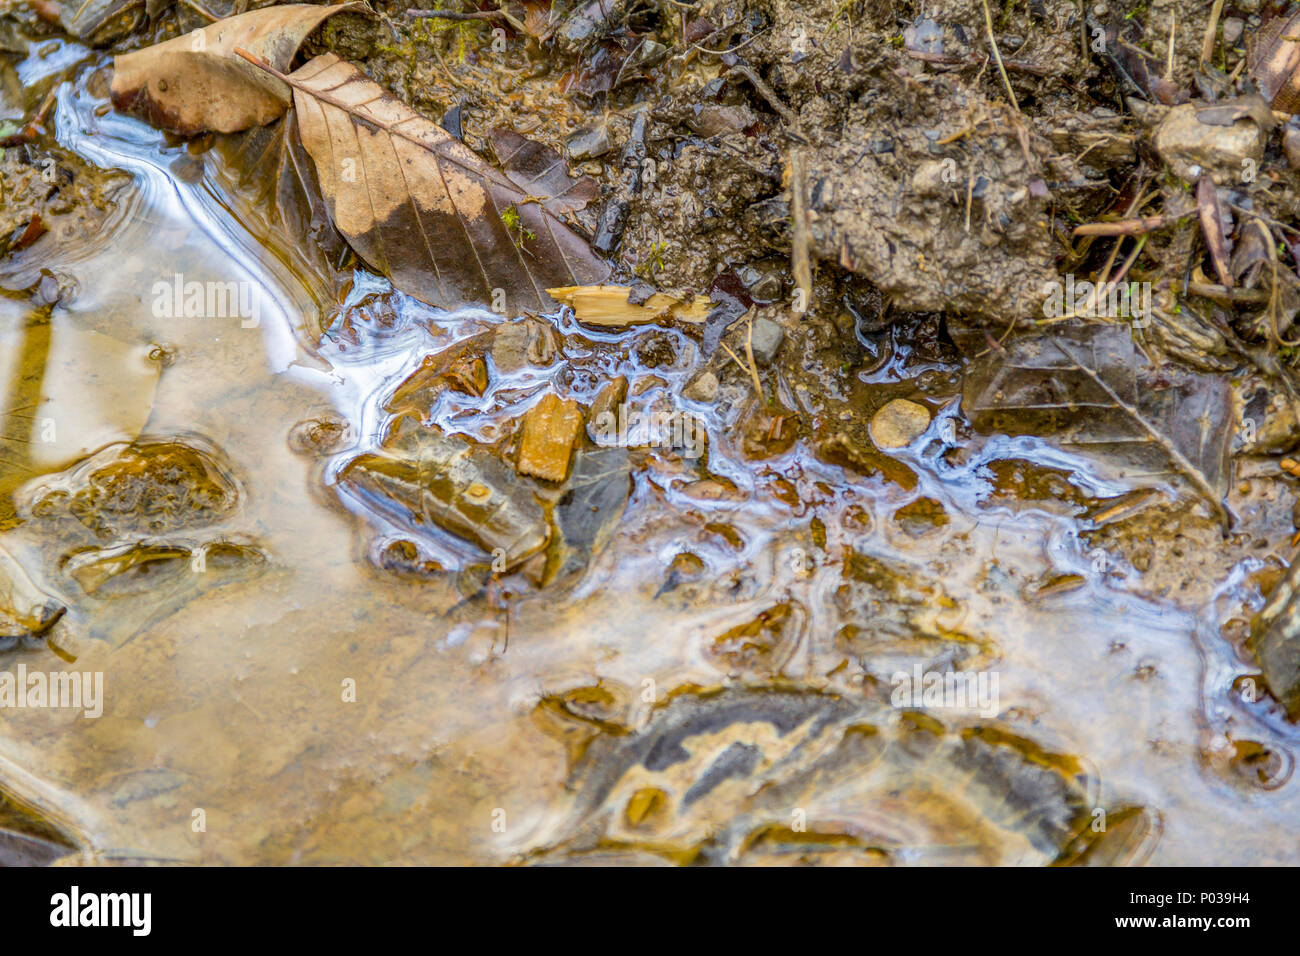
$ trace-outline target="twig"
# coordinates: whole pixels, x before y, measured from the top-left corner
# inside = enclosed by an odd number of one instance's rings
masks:
[[[980,124],[990,119],[987,112],[981,105],[977,116],[974,108],[967,113],[969,125],[955,133],[951,134],[936,141],[937,145],[948,145],[961,139],[977,130]]]
[[[968,174],[968,184],[966,192],[965,214],[964,231],[969,235],[971,227],[971,220],[973,193],[973,189],[975,181],[975,175],[973,171]]]
[[[1110,270],[1120,247],[1119,242],[1115,246],[1099,279],[1094,285],[1089,297],[1081,308],[1059,317],[1037,320],[1039,325],[1049,325],[1080,318],[1087,318],[1090,312],[1108,298],[1112,291],[1121,284],[1142,251],[1148,236],[1142,235],[1114,278],[1110,279]]]
[[[1135,247],[1123,264],[1113,280],[1107,283],[1106,295],[1109,295],[1110,288],[1116,286],[1124,280],[1142,251],[1148,238],[1148,235],[1143,235],[1137,239]]]
[[[1109,278],[1111,269],[1122,247],[1123,237],[1119,237],[1111,251],[1100,277],[1099,286],[1104,286]],[[1147,183],[1143,182],[1136,191],[1133,200],[1125,211],[1125,217],[1130,216],[1139,210],[1147,200],[1144,194]],[[1139,250],[1145,239],[1145,237],[1138,245]]]
[[[1300,236],[1300,229],[1291,226],[1269,217],[1263,214],[1236,204],[1229,201],[1225,204],[1234,210],[1249,216],[1260,219],[1272,227]]]
[[[1020,113],[1020,109],[1012,87],[994,35],[992,19],[987,0],[982,0],[983,9],[989,40],[994,58],[1012,105]]]
[[[790,157],[790,208],[792,224],[792,239],[791,270],[801,297],[802,313],[806,313],[811,308],[812,300],[811,240],[806,207],[806,177],[803,153],[797,148],[793,148]]]
[[[1088,41],[1088,30],[1087,17],[1085,11],[1085,0],[1078,0],[1079,19],[1081,44],[1081,56],[1086,65],[1090,60],[1090,49]]]
[[[1149,61],[1162,62],[1162,57],[1149,51],[1140,48],[1125,40],[1118,40],[1119,45],[1133,53],[1140,56]]]
[[[1248,289],[1228,288],[1220,284],[1191,281],[1185,284],[1185,292],[1215,300],[1221,300],[1234,303],[1255,304],[1264,303],[1269,300],[1271,294],[1259,289]]]
[[[1163,214],[1159,215],[1111,222],[1103,222],[1087,224],[1076,227],[1073,231],[1072,236],[1117,236],[1138,235],[1160,229],[1174,220]]]
[[[1203,64],[1211,62],[1217,37],[1217,29],[1225,0],[1214,0],[1203,42],[1200,58]]]
[[[986,62],[987,58],[974,53],[964,57],[920,51],[906,50],[907,55],[918,60],[938,65],[961,66],[973,66]],[[1046,78],[1052,74],[1050,68],[1022,60],[1009,60],[1002,61],[1007,70]]]
[[[742,372],[748,372],[749,370],[745,362],[724,342],[719,342],[719,346],[727,353],[730,358]]]
[[[992,351],[996,351],[1005,357],[1007,353],[1003,345],[1017,324],[1014,314],[1006,329],[1000,337],[995,342],[992,338],[991,334],[985,329],[985,340],[989,342],[990,348],[984,350],[977,354],[974,358],[980,358]]]
[[[181,0],[181,2],[212,23],[218,22],[222,19],[208,10],[195,0]]]
[[[1173,78],[1175,54],[1175,36],[1177,19],[1176,10],[1173,10],[1171,20],[1171,25],[1168,44],[1166,66],[1164,77],[1165,80],[1171,82]]]
[[[739,63],[730,69],[747,79],[754,88],[785,121],[797,131],[799,124],[798,116],[780,100],[775,92],[751,67],[744,63]]]
[[[687,52],[698,50],[699,52],[717,56],[725,55],[729,53],[733,53],[747,46],[754,41],[764,35],[767,31],[765,29],[756,33],[747,39],[729,48],[721,50],[713,50],[700,45],[705,41],[702,40],[693,45]],[[719,31],[715,31],[708,36],[711,37]]]
[[[756,363],[753,356],[752,343],[754,309],[750,309],[748,320],[748,326],[746,342],[746,355],[749,364],[749,368],[756,390],[761,402],[765,403],[766,399],[757,370]]]

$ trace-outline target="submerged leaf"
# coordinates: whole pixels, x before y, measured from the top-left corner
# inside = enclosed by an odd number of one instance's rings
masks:
[[[593,555],[599,552],[612,536],[628,500],[632,484],[629,452],[624,446],[580,450],[574,457],[568,490],[556,504],[555,516],[568,552],[561,569],[561,574],[584,567]]]
[[[271,70],[293,87],[302,142],[312,158],[334,223],[360,257],[390,277],[397,287],[426,302],[448,309],[485,302],[514,311],[539,311],[553,307],[546,287],[599,282],[610,270],[580,238],[515,186],[442,129],[391,95],[349,63],[329,54],[317,57],[290,76]]]
[[[343,11],[362,12],[362,4],[347,3],[330,6],[295,4],[265,8],[226,19],[174,39],[114,58],[112,101],[119,110],[136,113],[158,128],[185,136],[211,131],[231,133],[272,122],[287,110],[291,101],[290,88],[282,81],[233,54],[236,48],[246,49],[279,70],[287,70],[302,43],[326,18]]]
[[[226,204],[269,246],[291,260],[295,273],[309,280],[314,292],[322,301],[333,292],[333,275],[348,254],[347,244],[333,225],[320,190],[314,168],[299,139],[296,120],[292,111],[271,125],[217,138],[213,149],[207,154],[216,160],[209,165],[210,181]]]
[[[1080,450],[1107,453],[1123,468],[1127,477],[1182,475],[1205,496],[1218,517],[1227,521],[1222,499],[1229,477],[1230,400],[1228,386],[1222,379],[1169,368],[1150,368],[1134,346],[1127,325],[1079,325],[1060,326],[1052,336],[1021,339],[1008,345],[1005,356],[992,353],[974,362],[966,378],[963,406],[972,423],[981,430],[1047,436]]]

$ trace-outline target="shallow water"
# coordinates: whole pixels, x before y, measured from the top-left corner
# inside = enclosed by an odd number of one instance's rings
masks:
[[[566,743],[535,717],[540,701],[599,684],[628,696],[633,727],[648,719],[647,680],[660,701],[679,688],[776,677],[742,663],[730,676],[710,647],[715,638],[781,603],[794,606],[794,624],[773,668],[786,683],[850,695],[915,663],[998,672],[1000,727],[1081,762],[1097,807],[1144,806],[1160,821],[1146,851],[1157,865],[1300,862],[1300,816],[1294,780],[1269,791],[1239,782],[1213,756],[1225,733],[1289,753],[1297,732],[1228,694],[1243,666],[1220,631],[1256,597],[1250,577],[1264,559],[1224,570],[1219,595],[1195,608],[1138,596],[1132,574],[1100,575],[1070,502],[996,494],[997,465],[1067,473],[1075,503],[1097,504],[1129,490],[1089,461],[1032,438],[963,437],[954,456],[945,421],[961,413],[949,398],[922,439],[897,454],[919,477],[915,490],[821,463],[801,446],[766,462],[747,461],[734,435],[741,408],[689,406],[708,425],[710,475],[735,483],[736,494],[708,500],[672,477],[677,461],[635,470],[632,497],[610,541],[583,573],[539,589],[513,574],[478,594],[454,573],[484,559],[441,534],[420,534],[337,484],[343,465],[379,444],[390,394],[428,355],[504,320],[481,309],[445,314],[392,291],[385,280],[358,272],[342,301],[239,223],[212,180],[174,174],[186,153],[143,125],[108,111],[86,88],[95,63],[85,58],[59,92],[57,140],[97,165],[128,170],[134,183],[93,245],[63,247],[42,267],[74,277],[80,293],[51,312],[44,346],[29,302],[3,300],[4,374],[11,387],[24,362],[43,364],[36,411],[10,406],[5,472],[19,510],[0,543],[40,590],[68,608],[50,638],[79,670],[104,672],[104,715],[92,720],[67,710],[0,710],[0,789],[58,827],[87,859],[257,863],[508,862],[563,839],[570,824]],[[68,557],[102,543],[31,520],[31,503],[50,488],[77,489],[76,463],[99,448],[143,437],[199,447],[237,489],[233,507],[145,538],[180,550],[182,558],[90,594]],[[564,360],[493,377],[481,398],[444,392],[432,416],[445,429],[492,442],[547,381],[585,402],[611,377],[650,378],[621,334],[594,333],[559,315]],[[241,282],[256,290],[257,319],[157,317],[155,282]],[[343,445],[320,457],[296,453],[289,438],[296,424],[328,415],[349,424]],[[670,329],[679,357],[638,400],[677,405],[695,344]],[[448,572],[401,576],[378,566],[385,544],[408,538]],[[869,555],[888,568],[885,585],[839,599],[848,554]],[[924,497],[939,502],[948,522],[920,532],[895,518],[899,508]],[[52,670],[68,666],[45,647],[4,653],[4,666]],[[927,370],[904,353],[869,378],[880,389]],[[892,636],[867,654],[845,651],[844,625]],[[1012,862],[1011,838],[994,834],[982,860]],[[224,548],[238,557],[197,568],[183,556]],[[703,570],[680,581],[668,569],[686,551]],[[1065,574],[1078,586],[1053,593],[1034,588]],[[797,489],[797,503],[782,501],[777,476]],[[956,823],[943,837],[960,846],[969,835]],[[896,862],[932,859],[902,851]]]

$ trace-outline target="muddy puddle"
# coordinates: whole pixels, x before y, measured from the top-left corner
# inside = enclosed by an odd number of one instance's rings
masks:
[[[1300,802],[1290,773],[1297,734],[1268,704],[1243,702],[1233,683],[1252,672],[1228,636],[1260,603],[1258,574],[1280,563],[1269,547],[1218,562],[1209,586],[1162,592],[1097,536],[1138,487],[1088,456],[1039,439],[975,432],[960,407],[960,366],[894,339],[889,361],[865,364],[853,387],[880,400],[910,395],[931,413],[923,435],[888,454],[900,469],[867,474],[812,454],[813,435],[747,449],[753,393],[728,383],[710,403],[685,398],[700,342],[672,324],[596,332],[566,312],[523,321],[481,309],[439,312],[362,271],[339,291],[272,244],[230,198],[214,153],[199,157],[106,105],[95,56],[69,45],[26,68],[59,76],[56,141],[88,163],[130,175],[93,240],[58,243],[31,274],[6,276],[8,289],[33,288],[44,268],[68,291],[51,306],[26,293],[4,299],[4,565],[16,613],[62,613],[40,639],[3,650],[3,668],[102,674],[102,711],[0,708],[0,785],[13,826],[68,862],[339,863],[712,862],[1264,864],[1300,860]],[[584,438],[565,483],[536,482],[525,507],[513,466],[494,470],[523,416],[549,389],[590,409],[621,375],[632,407],[687,413],[708,437],[702,458],[648,434],[608,449]],[[983,674],[986,707],[892,706],[898,673]],[[186,284],[235,284],[226,316],[185,316]],[[465,480],[440,491],[428,476],[455,460]],[[1142,487],[1174,507],[1190,493],[1149,481]],[[768,395],[791,408],[806,400],[796,387]],[[495,526],[478,514],[476,496],[491,497]]]

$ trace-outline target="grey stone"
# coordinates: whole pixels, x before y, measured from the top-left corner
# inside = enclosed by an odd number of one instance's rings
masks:
[[[612,151],[613,147],[606,129],[602,125],[594,128],[579,131],[567,141],[567,147],[569,158],[573,161],[579,162],[597,158],[607,154]]]
[[[755,362],[761,365],[770,364],[775,358],[784,340],[785,331],[783,327],[775,321],[765,318],[757,318],[753,323],[751,344]]]

